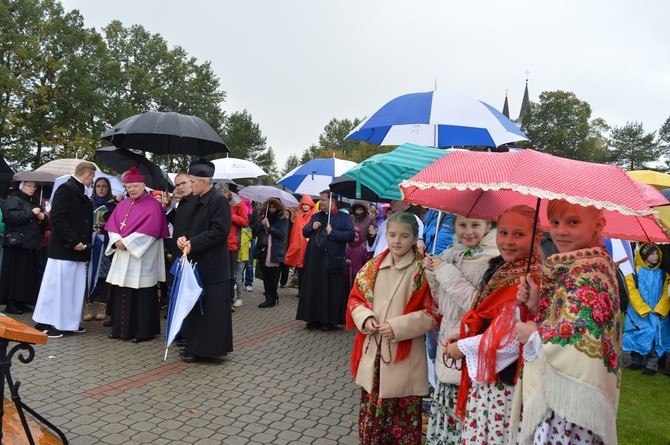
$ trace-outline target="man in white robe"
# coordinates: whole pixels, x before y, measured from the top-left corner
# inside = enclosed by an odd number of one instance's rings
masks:
[[[86,288],[86,262],[90,261],[90,248],[92,243],[93,225],[93,211],[92,202],[85,192],[85,188],[91,186],[96,170],[95,164],[84,161],[77,165],[74,175],[58,187],[54,195],[50,215],[51,228],[48,258],[32,320],[37,322],[35,328],[44,332],[51,338],[63,337],[63,332],[82,333],[86,330],[80,326],[81,317]]]

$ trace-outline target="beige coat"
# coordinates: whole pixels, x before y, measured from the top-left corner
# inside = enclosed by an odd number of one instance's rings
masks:
[[[379,383],[379,398],[393,398],[409,396],[422,396],[428,394],[427,364],[424,340],[424,334],[431,329],[433,319],[426,311],[422,310],[403,315],[404,310],[411,297],[412,285],[412,277],[415,270],[413,266],[414,252],[410,251],[394,266],[391,253],[385,257],[380,266],[375,284],[373,305],[371,310],[361,305],[352,311],[352,317],[358,329],[365,334],[363,326],[368,317],[375,317],[379,323],[389,322],[395,335],[395,341],[388,341],[379,334],[366,336],[357,375],[356,382],[368,392],[372,392],[374,372],[374,361],[378,349],[377,342],[381,341],[381,355]],[[399,363],[395,363],[397,345],[396,341],[400,341],[412,338],[411,352],[408,357]]]
[[[457,241],[438,257],[444,261],[432,272],[427,270],[426,274],[434,300],[437,304],[439,313],[443,316],[440,326],[435,364],[435,372],[440,382],[458,385],[461,379],[461,372],[453,368],[447,368],[444,364],[442,347],[445,343],[449,335],[459,332],[461,318],[471,307],[478,288],[483,276],[489,265],[489,260],[499,254],[496,244],[496,232],[494,228],[485,235],[480,244],[483,250],[474,252],[471,257],[465,258],[458,257],[467,249]]]

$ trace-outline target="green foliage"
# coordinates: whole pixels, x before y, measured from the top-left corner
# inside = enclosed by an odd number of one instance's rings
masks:
[[[241,112],[236,112],[231,114],[227,119],[224,126],[223,137],[230,150],[230,157],[250,160],[255,162],[259,155],[263,153],[267,147],[267,143],[266,139],[262,134],[259,124],[254,122],[251,115],[246,109]]]
[[[591,114],[591,108],[589,104],[577,98],[572,92],[558,91],[548,91],[540,94],[539,103],[531,103],[524,120],[523,124],[534,148],[550,154],[567,158],[595,162],[607,162],[607,153],[602,145],[603,139],[601,129],[607,125],[601,118],[590,122]]]
[[[280,172],[280,177],[282,177],[295,168],[296,168],[300,165],[301,165],[300,159],[298,158],[296,154],[291,154],[293,155],[290,155],[286,162],[284,169]]]
[[[226,98],[209,62],[199,63],[179,47],[170,48],[161,35],[149,33],[139,24],[126,29],[119,21],[113,21],[99,33],[93,29],[87,29],[78,11],[65,12],[57,0],[0,0],[0,129],[0,150],[16,169],[34,168],[54,158],[75,157],[94,160],[94,150],[100,146],[99,136],[110,126],[129,116],[151,110],[172,111],[200,116],[221,134],[226,116],[219,106]],[[153,160],[173,170],[186,167],[192,158],[186,156],[155,156]]]
[[[258,165],[268,174],[263,179],[266,183],[271,184],[275,183],[279,178],[280,180],[279,172],[277,167],[275,155],[272,147],[268,147],[268,149],[258,155],[254,161]]]
[[[611,144],[613,157],[613,161],[618,165],[628,170],[633,170],[648,169],[645,163],[658,161],[662,151],[655,141],[655,133],[644,134],[642,123],[634,122],[629,122],[622,127],[616,127],[611,130]]]
[[[316,158],[337,157],[335,158],[350,160],[356,162],[360,162],[375,154],[389,151],[396,147],[388,146],[382,147],[368,143],[354,140],[345,140],[346,137],[362,120],[358,118],[352,120],[346,119],[341,120],[334,118],[324,127],[323,133],[319,136],[319,145],[313,144],[306,150],[303,153],[300,160],[300,165],[312,159]],[[285,169],[285,171],[290,171],[290,169]]]

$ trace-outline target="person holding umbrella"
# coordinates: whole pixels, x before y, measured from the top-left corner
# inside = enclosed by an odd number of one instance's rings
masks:
[[[320,193],[319,207],[320,211],[314,214],[302,231],[304,237],[309,239],[306,250],[302,281],[300,285],[299,300],[296,319],[306,321],[308,329],[321,329],[325,331],[333,330],[337,324],[344,324],[349,287],[344,277],[346,244],[355,238],[354,226],[350,216],[338,211],[337,205],[329,190],[325,190]]]
[[[260,220],[257,218],[252,226],[252,232],[257,238],[256,254],[260,265],[264,288],[265,301],[257,306],[261,308],[273,307],[278,304],[278,296],[277,289],[280,277],[281,265],[285,258],[288,235],[289,222],[285,215],[285,207],[278,198],[270,198],[259,208],[258,213]]]
[[[189,259],[197,265],[204,289],[200,304],[196,304],[185,319],[182,328],[185,346],[180,359],[189,363],[209,360],[226,355],[233,350],[232,316],[230,308],[231,296],[229,255],[228,248],[228,237],[231,227],[231,212],[228,200],[214,189],[212,183],[215,167],[211,161],[201,159],[190,164],[188,172],[192,182],[192,194],[182,197],[176,212],[173,236],[177,241],[177,247],[186,253]]]
[[[554,443],[579,437],[579,443],[600,444],[616,444],[616,417],[620,387],[621,326],[615,267],[607,251],[602,245],[602,232],[606,224],[602,210],[570,203],[564,200],[551,200],[547,207],[550,234],[560,253],[545,258],[540,286],[529,276],[519,288],[517,299],[536,315],[533,321],[517,323],[516,330],[519,340],[524,343],[523,356],[525,361],[521,386],[523,397],[520,430],[513,421],[510,428],[514,432],[519,431],[518,444],[539,444]]]
[[[129,196],[116,206],[105,225],[110,240],[104,254],[108,256],[113,255],[106,281],[112,286],[113,300],[112,318],[113,324],[109,338],[132,339],[134,343],[150,340],[160,332],[160,320],[157,283],[166,281],[164,248],[163,239],[170,236],[165,215],[160,204],[147,193],[144,182],[144,176],[133,166],[124,177],[125,187]]]

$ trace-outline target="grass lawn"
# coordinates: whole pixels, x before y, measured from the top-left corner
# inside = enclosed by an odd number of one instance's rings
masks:
[[[670,445],[670,377],[663,374],[662,371],[653,376],[642,375],[640,371],[631,371],[624,368],[623,372],[617,422],[619,445],[626,445],[640,444],[645,445]]]

